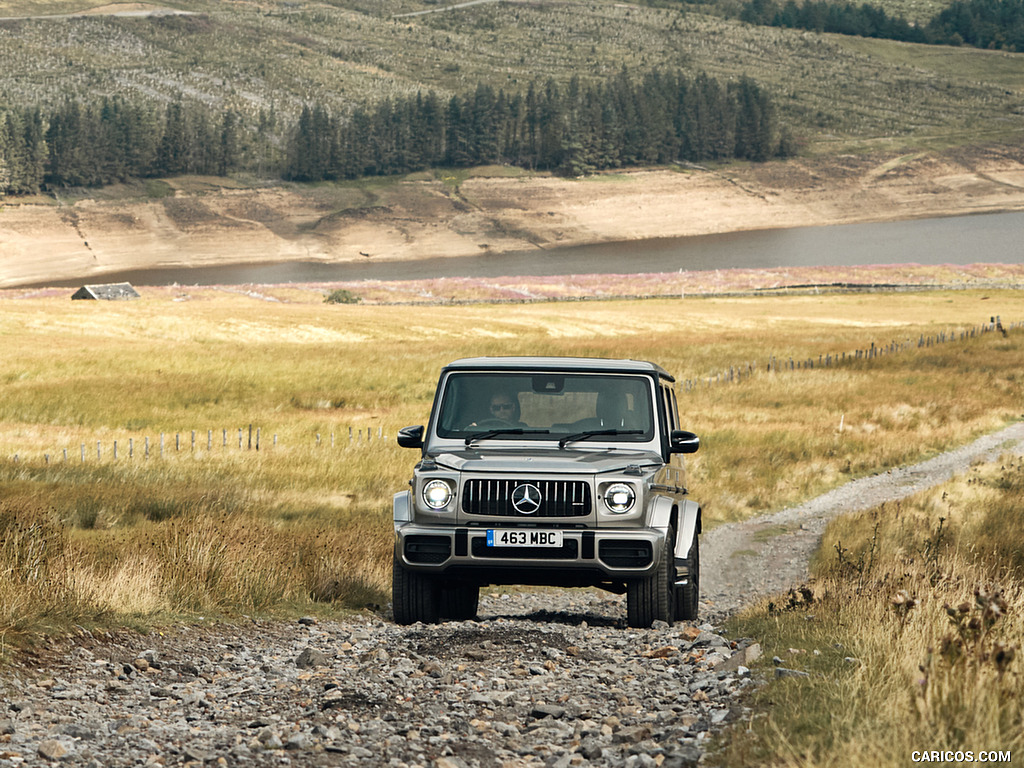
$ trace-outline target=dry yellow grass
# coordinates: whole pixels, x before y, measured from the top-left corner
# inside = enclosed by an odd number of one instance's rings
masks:
[[[1024,636],[1024,589],[1021,578],[1024,561],[1024,459],[1005,455],[999,462],[978,466],[947,483],[901,502],[839,519],[829,525],[815,570],[814,599],[779,596],[750,610],[736,622],[738,631],[754,634],[766,644],[766,657],[783,656],[785,665],[810,672],[809,678],[777,680],[757,694],[754,704],[774,703],[750,729],[735,729],[724,742],[722,761],[725,766],[752,765],[853,767],[870,762],[883,767],[911,765],[914,751],[971,752],[979,763],[981,751],[1017,752],[1024,747],[1024,704],[1021,700],[1021,640]]]
[[[60,541],[47,580],[15,579],[0,599],[0,633],[20,634],[83,621],[115,622],[199,612],[293,611],[380,604],[386,600],[391,494],[405,487],[416,455],[394,445],[396,428],[425,421],[440,367],[454,357],[507,354],[633,357],[659,361],[684,384],[752,363],[758,370],[736,382],[701,386],[679,393],[683,424],[701,434],[704,447],[692,460],[691,493],[703,503],[709,524],[754,515],[819,493],[852,477],[926,457],[1021,416],[1024,352],[1019,331],[918,349],[826,369],[764,372],[768,358],[807,360],[979,325],[996,313],[1007,323],[1024,316],[1024,296],[1014,291],[594,302],[557,304],[406,307],[279,302],[215,289],[143,289],[143,299],[125,304],[0,296],[0,383],[0,495],[11,518],[35,520]],[[247,447],[249,424],[261,435],[260,451],[238,448],[238,429]],[[349,427],[361,438],[349,444]]]

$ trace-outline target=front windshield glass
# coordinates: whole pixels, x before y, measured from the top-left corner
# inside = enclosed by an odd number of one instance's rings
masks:
[[[642,376],[591,374],[521,374],[504,373],[454,373],[448,377],[438,416],[437,434],[441,437],[463,439],[471,435],[494,432],[487,440],[555,440],[591,431],[608,432],[594,439],[600,442],[647,442],[654,434],[650,379]]]

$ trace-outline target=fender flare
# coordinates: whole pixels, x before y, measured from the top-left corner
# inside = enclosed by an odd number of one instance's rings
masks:
[[[673,505],[673,501],[670,497],[664,496],[658,496],[652,502],[648,520],[649,527],[658,529],[667,532],[671,524]]]
[[[688,557],[692,543],[696,541],[696,536],[702,532],[701,508],[696,502],[689,500],[684,500],[679,510],[676,543],[676,550],[677,557]]]
[[[404,524],[412,521],[412,503],[410,491],[402,491],[394,494],[393,499],[393,516],[394,526],[396,531]]]

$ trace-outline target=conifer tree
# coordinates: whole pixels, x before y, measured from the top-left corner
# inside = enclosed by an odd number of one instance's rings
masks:
[[[185,173],[188,169],[190,149],[189,144],[189,128],[187,124],[185,110],[180,98],[167,106],[164,117],[164,123],[161,141],[158,152],[157,167],[157,175],[168,176]]]
[[[9,194],[11,191],[11,143],[10,131],[8,126],[7,115],[6,111],[0,110],[0,194]]]

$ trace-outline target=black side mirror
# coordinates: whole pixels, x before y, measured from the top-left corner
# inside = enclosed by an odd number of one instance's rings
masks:
[[[670,452],[674,453],[687,454],[697,452],[700,446],[700,439],[695,433],[683,430],[672,430],[670,437]]]
[[[418,425],[405,427],[400,429],[397,436],[397,441],[400,446],[406,448],[423,448],[423,438],[424,426]]]

